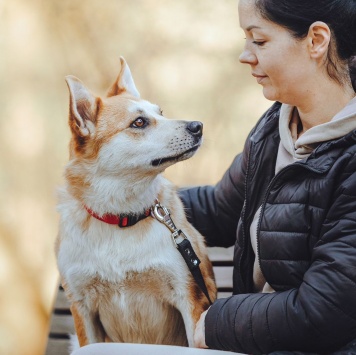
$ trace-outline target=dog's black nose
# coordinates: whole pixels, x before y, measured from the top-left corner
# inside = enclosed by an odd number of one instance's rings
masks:
[[[193,121],[188,123],[186,129],[192,134],[196,136],[201,136],[203,131],[203,123],[198,121]]]

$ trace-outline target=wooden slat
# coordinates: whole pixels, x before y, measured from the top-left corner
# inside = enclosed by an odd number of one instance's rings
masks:
[[[224,261],[231,262],[231,266],[232,264],[234,247],[227,248],[215,247],[209,247],[208,250],[208,254],[209,258],[213,263],[214,265],[214,262],[222,262]]]
[[[45,355],[68,355],[69,353],[69,340],[57,339],[51,339],[51,337],[48,341],[45,353]]]
[[[217,298],[219,299],[220,298],[226,298],[232,296],[232,292],[218,292]]]
[[[231,267],[222,267],[218,266],[220,267],[213,267],[214,272],[215,276],[216,284],[218,288],[227,288],[232,289],[232,284],[233,268]]]
[[[66,335],[70,333],[74,334],[74,323],[73,319],[71,315],[62,315],[52,314],[50,330],[50,336],[54,338],[60,336],[60,334]]]
[[[233,246],[229,248],[212,247],[208,248],[208,253],[209,257],[213,264],[213,268],[215,276],[216,283],[218,290],[218,298],[223,298],[231,296],[232,292],[232,276],[233,270],[232,266],[233,264],[233,254],[234,248]]]
[[[70,314],[69,306],[70,308],[70,306],[65,294],[64,290],[60,287],[57,294],[54,306],[54,310],[55,314]]]

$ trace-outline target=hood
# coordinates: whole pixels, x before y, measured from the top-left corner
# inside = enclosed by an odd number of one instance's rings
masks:
[[[328,122],[312,127],[299,138],[297,138],[297,127],[300,120],[296,108],[290,105],[282,104],[279,122],[279,130],[282,144],[289,154],[290,154],[296,159],[302,159],[307,158],[320,143],[337,139],[346,135],[356,129],[356,96],[339,112]]]

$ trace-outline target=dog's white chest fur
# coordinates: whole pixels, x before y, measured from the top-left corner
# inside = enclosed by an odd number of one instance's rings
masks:
[[[175,248],[168,229],[157,221],[140,222],[145,226],[135,226],[124,229],[101,222],[96,220],[92,220],[90,229],[83,231],[74,224],[64,226],[73,232],[71,238],[67,238],[61,242],[61,247],[59,253],[59,266],[63,274],[69,279],[76,278],[80,279],[81,274],[87,277],[97,277],[110,282],[119,282],[126,277],[126,273],[134,271],[139,272],[143,272],[149,268],[174,269],[181,264],[179,252]],[[83,210],[83,215],[87,212]]]
[[[174,290],[187,288],[189,270],[171,238],[169,230],[159,222],[150,217],[134,226],[127,228],[116,227],[91,218],[89,222],[85,222],[88,216],[85,209],[78,210],[77,201],[68,201],[62,212],[73,217],[61,224],[61,233],[67,236],[61,242],[58,254],[58,264],[60,272],[70,291],[72,301],[91,305],[93,311],[98,313],[107,334],[111,340],[119,342],[133,342],[170,343],[175,342],[174,337],[181,338],[180,343],[185,343],[185,334],[179,330],[184,328],[183,321],[179,312],[171,306],[172,298],[177,297]],[[90,228],[82,228],[83,223],[90,223]],[[175,325],[172,330],[172,319],[176,320]]]

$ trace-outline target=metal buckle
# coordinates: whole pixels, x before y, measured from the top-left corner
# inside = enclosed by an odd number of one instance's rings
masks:
[[[170,216],[170,212],[166,207],[159,205],[161,204],[157,201],[156,205],[153,207],[152,212],[154,217],[160,222],[166,225],[173,234],[177,229],[175,225]]]
[[[183,239],[187,239],[186,235],[180,230],[178,230],[173,221],[170,215],[170,210],[160,204],[158,200],[156,200],[156,203],[154,207],[152,207],[151,212],[152,216],[167,227],[172,233],[171,236],[177,248],[177,238],[182,237]]]
[[[184,241],[184,239],[188,239],[187,237],[182,230],[176,230],[171,236],[177,248],[178,248],[178,245],[177,240],[179,237],[183,239]]]

